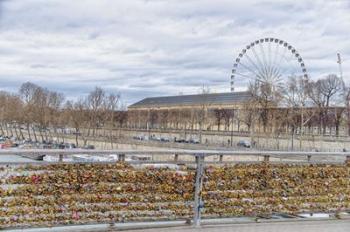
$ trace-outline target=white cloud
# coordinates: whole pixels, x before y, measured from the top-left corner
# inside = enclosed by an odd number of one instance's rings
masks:
[[[95,0],[76,1],[66,0],[13,0],[0,2],[0,84],[3,89],[16,90],[23,81],[31,81],[64,92],[71,97],[87,93],[96,85],[104,87],[111,91],[120,91],[128,104],[147,96],[167,95],[180,93],[196,93],[202,84],[210,85],[212,91],[229,91],[230,74],[233,62],[241,49],[251,42],[259,38],[270,37],[280,38],[287,41],[295,47],[303,57],[311,76],[315,78],[330,73],[337,73],[336,53],[341,52],[344,59],[343,66],[345,76],[350,77],[350,26],[349,1],[329,1],[325,0],[301,1],[255,1],[251,0],[239,1],[220,0],[154,1],[129,0],[125,1]]]

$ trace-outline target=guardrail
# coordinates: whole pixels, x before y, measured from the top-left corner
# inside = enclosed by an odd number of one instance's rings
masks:
[[[126,155],[157,155],[172,156],[174,157],[173,161],[178,161],[179,155],[184,155],[196,157],[197,156],[203,156],[204,163],[206,157],[220,156],[219,161],[224,163],[224,157],[246,157],[244,156],[263,157],[264,162],[270,161],[270,158],[289,159],[295,159],[304,160],[310,162],[334,162],[334,158],[341,158],[339,162],[350,161],[350,152],[314,152],[292,151],[267,151],[245,150],[234,151],[220,150],[198,150],[176,149],[139,150],[96,150],[74,149],[22,149],[5,150],[0,150],[0,154],[29,155],[55,155],[59,156],[77,154],[104,155],[110,155],[114,154],[119,156],[119,161],[124,161]],[[172,162],[170,159],[166,162]],[[318,159],[323,158],[323,161]]]
[[[350,152],[314,152],[292,151],[270,151],[242,150],[238,151],[216,150],[198,150],[176,149],[142,150],[96,150],[74,149],[22,149],[11,149],[7,150],[5,149],[0,150],[0,154],[30,154],[34,153],[39,154],[95,154],[99,155],[110,154],[164,154],[168,155],[172,154],[191,155],[203,154],[204,156],[221,155],[231,155],[235,156],[240,155],[245,155],[264,156],[269,155],[282,158],[293,156],[307,156],[309,155],[318,157],[325,156],[336,156],[345,157],[350,156]]]
[[[209,163],[213,163],[213,161],[208,161],[209,158],[215,156],[219,156],[219,160],[214,162],[224,164],[229,162],[224,161],[224,157],[242,157],[251,156],[263,159],[252,162],[266,162],[299,163],[303,162],[310,163],[330,163],[346,163],[350,162],[350,152],[302,152],[256,151],[233,151],[211,150],[185,150],[175,149],[153,150],[84,150],[80,149],[64,150],[45,150],[36,149],[34,150],[0,150],[0,155],[20,155],[24,156],[33,155],[48,155],[59,156],[60,158],[58,163],[63,163],[63,157],[75,154],[80,154],[101,155],[101,156],[114,154],[118,156],[118,161],[125,161],[127,156],[138,155],[154,155],[169,156],[173,159],[163,162],[170,163],[193,163],[195,169],[193,205],[193,225],[200,226],[201,218],[201,210],[203,207],[203,198],[202,194],[205,170],[205,166]],[[10,165],[27,164],[23,162],[2,162],[0,158],[0,165]],[[193,161],[181,161],[179,158],[184,155],[189,156],[193,158]],[[153,163],[158,162],[153,160],[139,160],[135,163]],[[52,162],[44,162],[43,161],[34,163],[37,165],[48,164],[52,164]],[[246,161],[235,160],[235,162],[241,163]],[[72,162],[75,163],[88,163],[86,162]],[[105,163],[116,163],[114,162],[102,162]],[[272,159],[282,159],[278,161]],[[289,159],[295,159],[294,161]]]

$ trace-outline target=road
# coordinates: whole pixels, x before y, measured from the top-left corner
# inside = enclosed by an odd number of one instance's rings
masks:
[[[14,154],[0,154],[0,163],[18,162],[24,162],[22,163],[33,162],[38,162],[38,161],[31,159],[27,158]],[[5,151],[4,149],[0,151]]]

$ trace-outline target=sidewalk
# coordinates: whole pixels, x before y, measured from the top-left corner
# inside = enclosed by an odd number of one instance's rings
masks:
[[[350,229],[350,220],[343,220],[330,221],[326,221],[311,221],[289,222],[282,222],[260,223],[238,224],[230,225],[226,225],[204,226],[200,228],[183,227],[169,228],[154,229],[140,230],[132,230],[128,232],[164,232],[203,232],[263,232],[325,232],[348,232]]]

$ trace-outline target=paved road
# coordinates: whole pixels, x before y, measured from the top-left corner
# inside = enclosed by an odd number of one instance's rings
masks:
[[[260,223],[244,224],[224,225],[208,226],[204,226],[200,228],[181,227],[171,228],[153,229],[141,230],[133,230],[127,232],[142,232],[140,231],[149,232],[185,232],[282,232],[345,232],[350,232],[350,220],[345,220],[343,221],[318,221],[296,222],[290,222]]]
[[[12,154],[0,154],[0,163],[17,162],[24,162],[22,163],[31,162],[38,162],[35,160],[23,157],[18,155]]]

